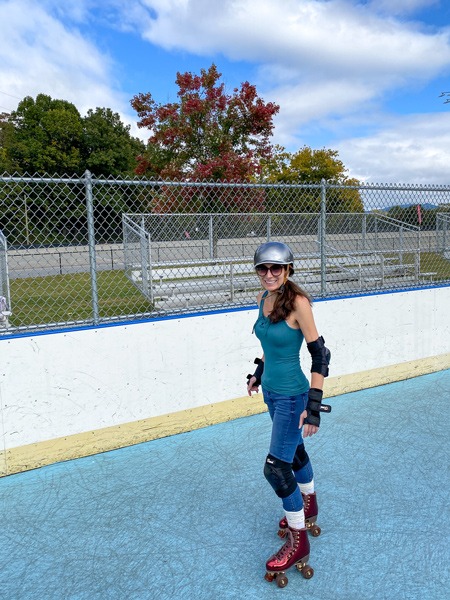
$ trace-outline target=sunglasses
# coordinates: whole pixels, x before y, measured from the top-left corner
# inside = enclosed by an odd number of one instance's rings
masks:
[[[270,267],[264,266],[266,265],[261,265],[256,267],[256,272],[259,276],[263,277],[266,276],[269,271],[270,271],[273,276],[277,277],[281,274],[284,269],[283,265],[273,265]]]

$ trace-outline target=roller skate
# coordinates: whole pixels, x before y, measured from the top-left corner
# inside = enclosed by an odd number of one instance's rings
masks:
[[[302,494],[304,506],[305,520],[306,527],[311,533],[313,537],[318,537],[321,532],[321,528],[316,523],[318,512],[318,508],[316,496],[315,492],[311,494]],[[278,534],[280,538],[284,539],[287,535],[288,525],[286,517],[283,517],[280,521]]]
[[[314,570],[308,564],[310,549],[310,545],[306,528],[296,530],[288,527],[286,535],[286,541],[282,548],[266,562],[266,570],[265,579],[270,582],[274,580],[280,588],[284,588],[288,583],[288,579],[285,572],[290,568],[294,566],[300,571],[305,579],[309,579],[314,575]]]

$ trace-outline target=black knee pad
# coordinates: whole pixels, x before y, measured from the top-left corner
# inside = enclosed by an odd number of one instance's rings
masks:
[[[309,457],[306,451],[303,442],[297,447],[293,462],[293,471],[297,471],[306,466],[309,460]]]
[[[281,498],[285,498],[291,495],[297,488],[297,484],[292,469],[292,464],[280,460],[269,454],[266,459],[264,470],[264,475],[276,493]]]

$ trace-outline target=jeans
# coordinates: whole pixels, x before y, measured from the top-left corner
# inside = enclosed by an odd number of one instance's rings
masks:
[[[272,422],[272,432],[269,453],[274,457],[292,464],[298,444],[303,444],[302,431],[299,427],[300,415],[305,410],[308,398],[308,392],[292,396],[280,395],[262,388],[264,401],[267,405]],[[291,495],[282,499],[284,509],[288,511],[300,511],[304,505],[300,491],[298,487]],[[293,472],[297,483],[309,483],[313,478],[313,471],[309,459],[307,464],[299,470]]]

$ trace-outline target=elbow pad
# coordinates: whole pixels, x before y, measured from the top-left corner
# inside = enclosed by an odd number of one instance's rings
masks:
[[[316,341],[308,343],[307,344],[308,351],[310,352],[312,359],[311,373],[315,372],[326,377],[328,376],[329,372],[329,365],[331,357],[330,349],[326,348],[324,339],[321,335]]]

